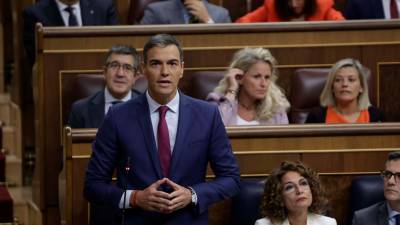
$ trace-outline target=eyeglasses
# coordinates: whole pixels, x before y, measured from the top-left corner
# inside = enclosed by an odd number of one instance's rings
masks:
[[[382,171],[381,172],[381,177],[382,175],[383,179],[388,180],[390,180],[393,175],[394,177],[395,182],[399,182],[400,180],[400,173],[394,173],[390,171],[384,170]]]
[[[107,63],[106,66],[108,68],[114,71],[116,71],[120,69],[122,66],[123,71],[126,72],[134,73],[136,70],[132,65],[126,64],[121,64],[117,62],[114,61],[114,62]]]

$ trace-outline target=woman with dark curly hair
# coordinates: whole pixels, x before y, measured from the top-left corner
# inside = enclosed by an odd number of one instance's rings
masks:
[[[267,180],[261,206],[261,214],[265,217],[256,221],[255,225],[336,225],[336,219],[320,215],[326,210],[327,200],[323,188],[319,182],[318,175],[311,169],[299,162],[295,163],[286,161],[281,163],[280,167],[274,170]]]

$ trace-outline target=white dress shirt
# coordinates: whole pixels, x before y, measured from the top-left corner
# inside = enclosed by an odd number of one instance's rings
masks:
[[[67,5],[63,3],[59,0],[55,0],[56,3],[58,7],[60,13],[65,25],[68,26],[69,26],[69,22],[68,24],[69,18],[69,14],[65,9],[70,5]],[[81,8],[80,7],[79,1],[76,3],[71,5],[72,8],[73,6],[73,12],[77,20],[78,26],[82,26]]]
[[[105,103],[104,107],[105,111],[104,111],[106,115],[108,111],[113,104],[112,103],[112,102],[119,101],[125,102],[131,99],[132,93],[130,90],[127,95],[123,98],[121,99],[117,99],[111,95],[111,94],[107,88],[106,87],[104,91],[105,99]]]
[[[382,0],[382,2],[384,13],[385,19],[391,19],[390,8],[390,4],[391,0]],[[400,15],[400,0],[396,0],[397,5],[397,9]]]
[[[170,102],[169,101],[166,105],[169,109],[166,114],[165,118],[167,123],[169,133],[169,137],[171,150],[171,154],[172,154],[175,144],[176,137],[178,125],[179,111],[179,92],[178,90],[175,96]],[[161,105],[151,98],[147,90],[146,92],[146,96],[149,107],[149,111],[155,140],[157,140],[157,134],[159,118],[159,114],[158,109]],[[125,198],[125,209],[130,207],[129,203],[130,197],[133,191],[134,190],[127,190]],[[124,201],[124,194],[123,194],[120,201],[119,207],[123,209]],[[155,142],[157,146],[157,141],[155,141]]]
[[[335,219],[333,218],[317,214],[309,213],[307,216],[307,225],[337,225],[337,223]],[[275,225],[277,224],[273,224],[268,218],[264,218],[257,220],[255,223],[255,225]],[[282,223],[282,225],[290,225],[288,219],[285,219]]]

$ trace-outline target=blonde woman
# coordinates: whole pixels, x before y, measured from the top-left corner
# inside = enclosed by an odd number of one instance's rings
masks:
[[[213,92],[208,95],[207,100],[218,105],[223,121],[226,126],[235,125],[255,125],[278,124],[288,124],[288,120],[286,112],[290,105],[284,94],[275,82],[277,78],[276,60],[271,54],[269,50],[262,48],[246,48],[236,52],[225,76],[220,82]]]
[[[359,123],[380,122],[384,122],[384,115],[379,109],[371,105],[368,93],[368,87],[366,77],[366,71],[358,60],[350,58],[346,58],[338,61],[332,67],[320,97],[320,101],[321,107],[316,108],[311,111],[307,118],[306,123]]]

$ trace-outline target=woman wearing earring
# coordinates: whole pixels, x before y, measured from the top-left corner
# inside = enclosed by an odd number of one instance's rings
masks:
[[[274,170],[268,178],[266,182],[261,204],[261,213],[263,217],[255,222],[255,225],[336,225],[336,219],[322,215],[326,211],[326,207],[328,202],[323,188],[315,171],[299,162],[292,162],[286,161],[281,163],[279,167]]]
[[[288,124],[288,120],[286,112],[290,106],[289,102],[275,82],[277,78],[276,60],[267,49],[261,48],[247,48],[237,51],[226,74],[214,91],[208,95],[207,100],[218,105],[223,121],[226,126],[233,125],[255,125],[278,124]]]
[[[333,66],[329,74],[323,90],[320,97],[320,102],[321,106],[311,111],[307,118],[306,123],[359,123],[380,122],[384,121],[383,113],[377,108],[371,105],[368,94],[368,87],[365,73],[366,71],[359,61],[355,59],[347,58],[339,61]]]

